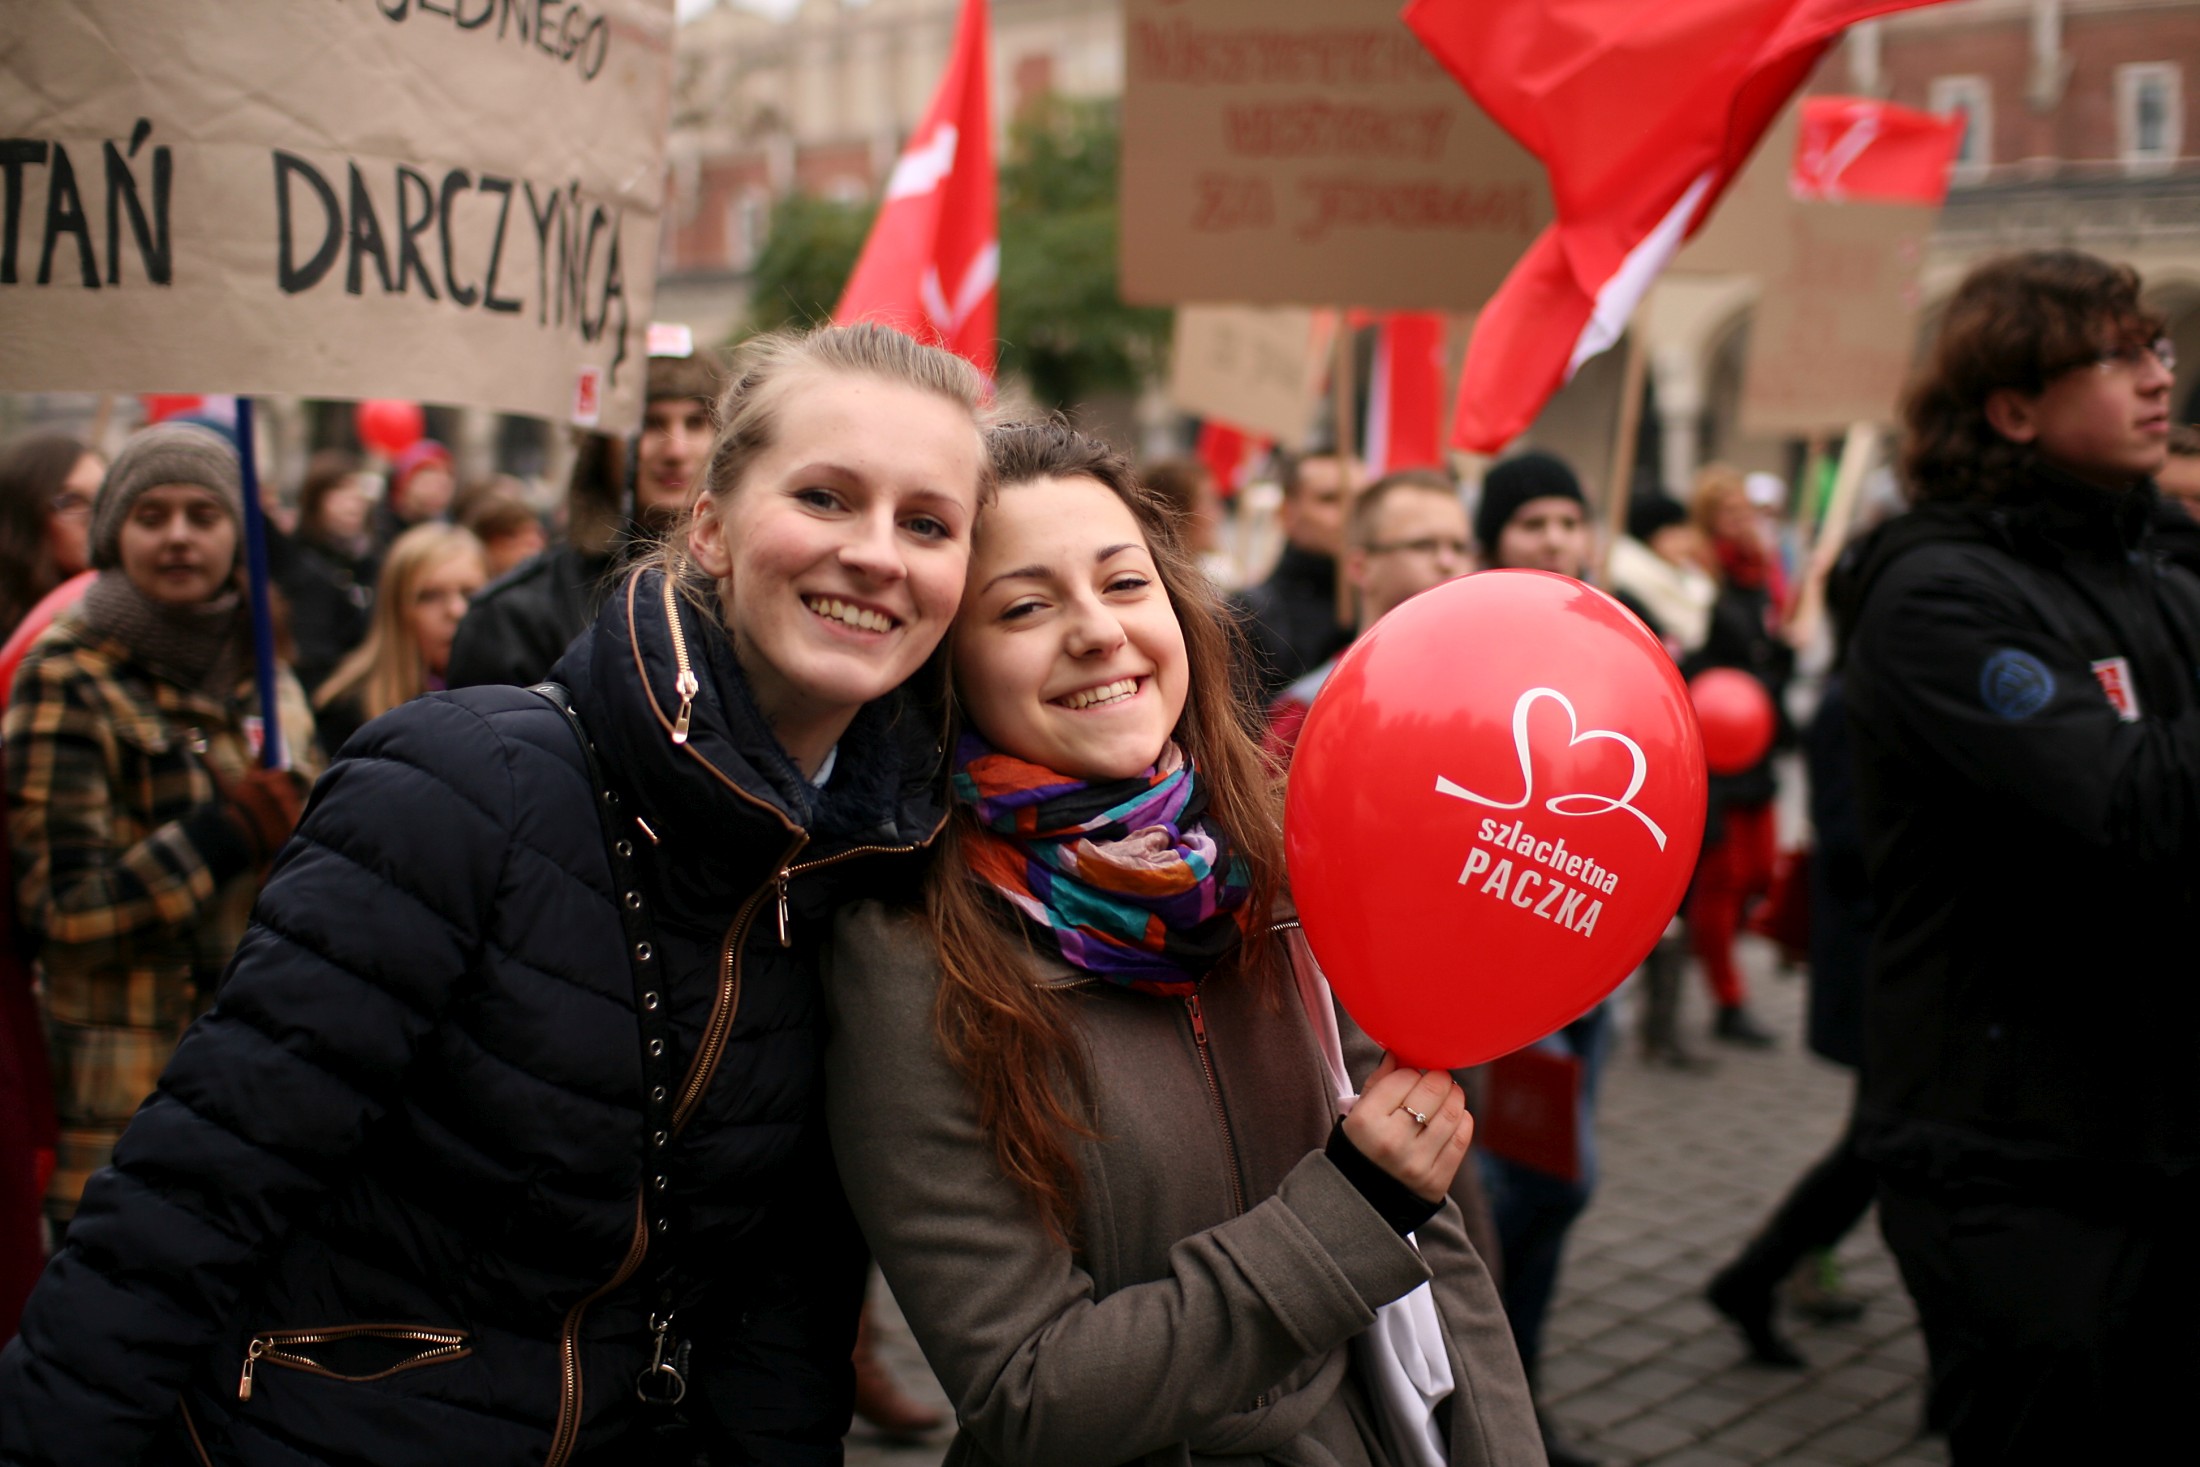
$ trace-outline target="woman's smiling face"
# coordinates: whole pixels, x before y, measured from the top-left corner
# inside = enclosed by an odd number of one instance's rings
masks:
[[[951,639],[956,692],[971,727],[1000,751],[1074,779],[1101,780],[1134,777],[1153,765],[1179,722],[1188,692],[1188,662],[1181,624],[1156,570],[1151,552],[1130,507],[1097,479],[1043,478],[1001,490],[980,523],[963,603]]]
[[[857,372],[810,371],[788,380],[780,390],[773,440],[729,493],[704,497],[697,509],[689,544],[697,566],[718,583],[736,655],[758,705],[791,753],[821,755],[861,706],[894,690],[920,667],[946,633],[963,591],[983,462],[982,444],[967,410],[936,394]]]

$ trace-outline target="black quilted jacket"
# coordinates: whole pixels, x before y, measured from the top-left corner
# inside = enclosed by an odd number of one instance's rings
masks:
[[[670,1134],[659,1142],[650,1112],[630,947],[581,748],[558,709],[524,689],[486,688],[415,701],[367,727],[323,779],[259,906],[214,1010],[194,1026],[82,1209],[0,1364],[0,1461],[505,1466],[636,1461],[677,1420],[714,1462],[837,1463],[848,1407],[847,1361],[865,1264],[825,1147],[818,1095],[823,1033],[812,956],[826,910],[855,895],[902,888],[939,825],[933,732],[914,713],[874,704],[857,718],[822,795],[789,764],[751,704],[724,637],[683,607],[680,634],[700,683],[687,742],[674,743],[680,664],[659,579],[632,578],[559,666],[615,791],[615,834],[636,849],[677,1083]],[[690,1342],[680,1414],[638,1405],[634,1382],[652,1357],[651,1316],[671,1310],[670,1338]]]

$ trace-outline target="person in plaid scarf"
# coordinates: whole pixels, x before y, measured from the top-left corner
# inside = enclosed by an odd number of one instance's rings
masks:
[[[105,1165],[126,1122],[153,1087],[186,1026],[208,1003],[244,928],[263,868],[292,829],[317,766],[305,695],[287,671],[279,673],[284,742],[296,762],[287,772],[261,769],[248,607],[240,587],[242,492],[236,453],[219,434],[198,426],[163,423],[134,437],[112,464],[90,528],[95,579],[80,605],[59,618],[24,656],[1,730],[20,916],[40,945],[60,1131],[58,1157],[45,1205],[58,1230],[72,1217],[87,1177]]]

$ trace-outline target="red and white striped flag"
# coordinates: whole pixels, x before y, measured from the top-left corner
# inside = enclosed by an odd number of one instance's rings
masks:
[[[995,179],[990,119],[986,0],[964,0],[950,61],[925,118],[913,134],[891,174],[880,211],[833,317],[840,324],[873,319],[965,357],[991,377],[995,364],[999,254]]]
[[[1460,448],[1493,454],[1520,433],[1582,362],[1618,341],[1641,298],[1685,240],[1699,228],[1773,120],[1835,38],[1852,23],[1933,0],[1408,0],[1405,22],[1491,116],[1545,164],[1558,219],[1529,249],[1481,313],[1467,350],[1452,438]]]
[[[1814,96],[1800,103],[1800,131],[1790,173],[1790,193],[1797,199],[1833,202],[1874,201],[1937,205],[1945,201],[1952,166],[1961,146],[1966,121],[1960,116],[1945,117],[1868,98]]]
[[[1402,469],[1441,466],[1442,460],[1444,320],[1437,312],[1392,312],[1381,317],[1370,378],[1363,458],[1369,475],[1378,476]]]
[[[1209,418],[1201,423],[1195,453],[1214,478],[1218,491],[1225,497],[1233,495],[1244,486],[1246,476],[1257,461],[1267,453],[1269,439],[1251,435],[1222,421]]]

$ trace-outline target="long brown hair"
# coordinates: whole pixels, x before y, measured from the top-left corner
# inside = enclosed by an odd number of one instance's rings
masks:
[[[39,432],[19,438],[0,452],[0,637],[11,631],[38,601],[63,580],[55,563],[47,533],[55,496],[80,462],[94,451],[76,438],[57,432]]]
[[[1081,1184],[1071,1144],[1094,1134],[1089,1116],[1090,1077],[1072,1020],[1070,994],[1034,982],[1029,932],[972,878],[962,844],[979,828],[972,808],[958,803],[926,882],[925,901],[940,977],[934,1016],[938,1040],[976,1099],[980,1125],[992,1140],[999,1166],[1029,1197],[1053,1237],[1070,1238]],[[1189,678],[1188,698],[1173,735],[1211,795],[1207,814],[1249,866],[1252,892],[1248,931],[1264,934],[1283,878],[1281,807],[1276,779],[1259,750],[1250,708],[1233,693],[1239,627],[1186,550],[1164,501],[1140,485],[1128,461],[1104,444],[1055,421],[1003,426],[987,435],[996,494],[1045,479],[1094,479],[1129,507],[1150,549],[1159,579],[1183,630]],[[1273,996],[1276,976],[1273,945],[1254,937],[1207,979],[1254,982]]]
[[[2165,331],[2162,319],[2142,306],[2137,272],[2072,249],[2019,254],[1989,261],[1970,272],[1951,299],[1925,364],[1906,389],[1901,411],[1905,433],[1901,454],[1902,479],[1912,500],[1986,501],[2005,489],[2034,456],[2034,448],[2003,438],[1986,417],[1986,401],[2001,388],[2035,395],[2062,373],[2090,363],[2111,346],[2151,343]]]

